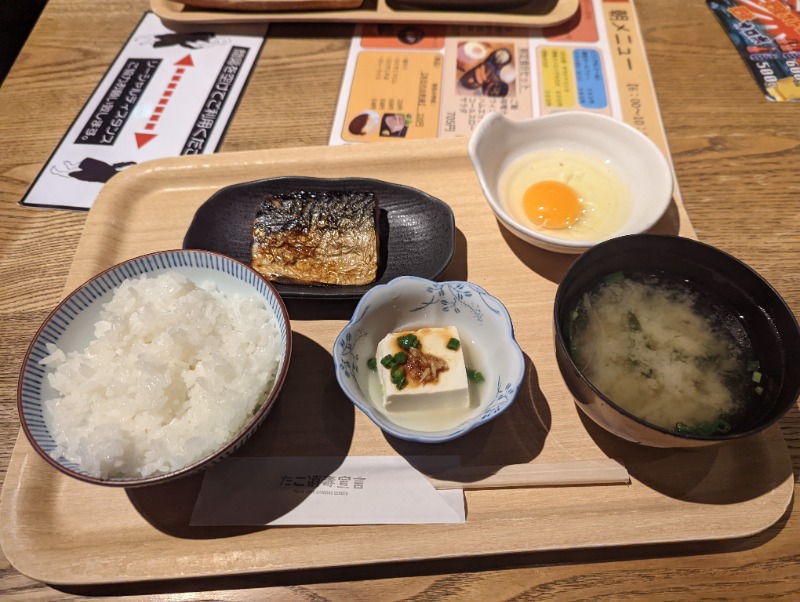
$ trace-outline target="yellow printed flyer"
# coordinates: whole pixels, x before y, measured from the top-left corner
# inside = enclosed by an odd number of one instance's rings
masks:
[[[361,85],[353,88],[349,97],[345,117],[346,126],[341,133],[343,140],[350,142],[367,142],[386,137],[415,138],[436,138],[438,130],[439,103],[443,56],[436,52],[403,53],[375,50],[358,53],[355,69],[355,78]]]
[[[563,111],[586,111],[605,114],[627,122],[648,134],[660,132],[662,128],[632,0],[581,0],[577,14],[561,26],[539,29],[497,27],[388,24],[359,26],[353,37],[330,139],[331,145],[370,142],[388,142],[399,139],[469,136],[484,115],[495,111],[518,120]]]

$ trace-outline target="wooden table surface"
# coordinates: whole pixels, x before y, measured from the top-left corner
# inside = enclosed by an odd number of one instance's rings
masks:
[[[683,200],[699,238],[744,260],[771,282],[797,314],[800,309],[800,274],[798,270],[800,207],[798,104],[767,102],[705,3],[697,0],[637,0],[636,5]],[[792,509],[770,529],[753,537],[725,542],[534,554],[279,574],[70,591],[57,590],[23,576],[0,556],[0,596],[30,599],[66,599],[79,596],[129,594],[168,599],[398,600],[403,599],[580,599],[598,597],[647,600],[800,598],[800,505],[796,494]],[[0,91],[0,280],[0,354],[0,480],[4,477],[19,428],[15,402],[18,369],[28,341],[59,298],[86,218],[85,213],[19,207],[18,203],[147,8],[148,0],[118,0],[102,3],[85,0],[51,0]],[[221,152],[327,144],[351,34],[350,25],[274,25],[222,147]],[[796,405],[781,422],[797,478],[800,473],[800,412]]]

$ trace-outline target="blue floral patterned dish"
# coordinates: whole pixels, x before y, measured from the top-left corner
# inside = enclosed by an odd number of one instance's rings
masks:
[[[51,465],[65,474],[87,482],[104,485],[130,487],[160,483],[203,469],[232,452],[244,443],[267,416],[285,379],[291,353],[291,334],[288,315],[284,303],[272,285],[250,267],[228,257],[208,251],[175,250],[152,253],[123,262],[101,273],[79,287],[63,300],[46,319],[33,339],[23,361],[17,395],[17,404],[22,428],[34,449]],[[125,280],[144,274],[155,274],[167,271],[177,272],[198,283],[213,282],[217,289],[227,294],[260,295],[275,316],[280,335],[282,356],[271,394],[249,421],[229,443],[214,453],[180,470],[143,478],[115,478],[103,479],[88,475],[77,465],[62,458],[56,459],[50,455],[56,445],[43,416],[43,402],[56,394],[47,380],[47,372],[39,362],[48,355],[46,344],[53,343],[65,352],[84,349],[90,342],[103,305],[111,299],[115,290]]]
[[[428,443],[444,442],[457,438],[498,416],[513,403],[524,374],[525,364],[522,352],[516,341],[510,316],[501,302],[476,284],[460,281],[440,282],[404,275],[368,291],[360,301],[350,321],[336,338],[333,351],[335,370],[340,387],[353,403],[385,432],[404,440]],[[370,386],[375,387],[375,378],[366,362],[375,355],[378,343],[389,333],[406,329],[449,325],[457,327],[462,341],[479,350],[484,360],[480,369],[486,380],[480,385],[481,392],[476,415],[445,430],[430,431],[414,430],[397,424],[370,392]]]

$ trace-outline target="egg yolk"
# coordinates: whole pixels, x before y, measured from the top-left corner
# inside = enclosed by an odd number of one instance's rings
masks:
[[[561,182],[548,180],[535,183],[526,189],[523,198],[523,207],[526,214],[536,225],[552,229],[562,229],[567,228],[577,222],[581,215],[580,195],[570,186]]]

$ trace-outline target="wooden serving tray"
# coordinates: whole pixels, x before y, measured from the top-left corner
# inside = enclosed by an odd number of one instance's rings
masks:
[[[454,212],[457,229],[455,258],[442,279],[469,279],[500,299],[508,307],[527,365],[521,391],[510,409],[494,421],[453,442],[430,446],[389,439],[345,398],[335,381],[332,354],[334,339],[352,313],[356,302],[288,300],[294,348],[287,379],[272,413],[238,456],[461,455],[463,465],[474,467],[611,457],[623,462],[633,479],[630,485],[479,490],[466,492],[467,523],[458,525],[262,528],[194,528],[187,526],[203,475],[152,488],[127,491],[93,486],[65,477],[43,462],[21,434],[11,457],[0,509],[0,535],[7,558],[23,574],[53,584],[91,584],[239,574],[540,551],[744,537],[765,529],[781,518],[793,494],[793,474],[788,452],[778,426],[750,439],[711,449],[684,451],[650,449],[618,440],[581,417],[556,367],[552,337],[552,306],[557,284],[574,257],[541,251],[504,232],[484,200],[467,154],[467,139],[390,141],[366,145],[271,150],[166,159],[131,167],[108,181],[90,212],[66,284],[66,292],[110,265],[146,252],[179,247],[196,208],[225,185],[276,176],[371,177],[416,187],[449,203]],[[654,231],[695,235],[678,197]]]
[[[204,6],[186,4],[169,0],[151,0],[151,10],[165,21],[176,23],[296,22],[395,23],[411,23],[420,24],[429,23],[515,26],[520,27],[547,27],[561,24],[575,15],[581,0],[530,0],[524,4],[499,10],[430,10],[393,8],[386,0],[365,0],[356,8],[337,8],[326,10],[309,10],[298,0],[296,8],[281,11],[271,10],[261,12],[205,8],[209,2],[224,6],[219,0],[199,0]],[[285,4],[291,4],[291,0],[286,0]],[[485,6],[491,6],[491,2],[487,2]]]

